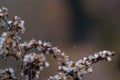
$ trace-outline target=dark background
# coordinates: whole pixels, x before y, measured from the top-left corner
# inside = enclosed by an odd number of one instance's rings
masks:
[[[119,80],[120,78],[120,59],[119,61],[120,55],[120,4],[120,0],[0,0],[0,6],[4,6],[8,8],[9,10],[9,14],[11,18],[17,15],[21,17],[25,22],[26,31],[24,35],[22,35],[23,42],[24,41],[28,41],[32,39],[49,41],[58,47],[69,55],[71,59],[75,61],[83,57],[100,51],[105,49],[108,50],[115,51],[115,58],[111,63],[107,62],[100,62],[94,65],[94,71],[92,74],[86,75],[84,76],[84,80]],[[52,62],[51,67],[47,69],[41,73],[40,78],[40,80],[45,80],[48,76],[53,75],[57,72],[53,72],[56,70],[56,60],[54,63],[54,60],[50,57],[48,57],[49,61]],[[0,61],[1,62],[0,67],[5,67],[13,65],[14,66],[20,63],[18,63],[14,61],[16,59],[11,58],[7,60],[9,61]]]

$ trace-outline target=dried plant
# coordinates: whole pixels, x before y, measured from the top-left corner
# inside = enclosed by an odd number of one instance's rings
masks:
[[[49,42],[41,41],[42,40],[37,41],[33,39],[28,42],[22,42],[21,39],[20,35],[24,33],[25,32],[24,23],[24,22],[20,17],[16,16],[11,20],[8,19],[8,12],[7,8],[3,7],[1,8],[0,9],[0,24],[1,30],[3,27],[6,31],[7,32],[3,32],[0,38],[0,56],[1,56],[3,60],[5,60],[10,56],[15,57],[18,62],[19,60],[20,64],[20,74],[23,78],[24,76],[26,80],[35,80],[39,79],[40,72],[46,67],[49,67],[49,64],[46,58],[46,55],[52,55],[55,60],[57,60],[58,64],[58,74],[54,75],[55,76],[51,76],[46,80],[68,80],[71,78],[74,80],[82,80],[82,76],[85,74],[93,72],[93,69],[92,64],[96,63],[96,62],[105,60],[107,61],[111,61],[111,57],[113,56],[113,52],[104,50],[89,56],[90,57],[85,57],[75,62],[70,60],[68,56],[66,54],[56,47],[53,47]],[[0,74],[1,80],[9,80],[7,79],[19,80],[17,78],[15,69],[8,67],[9,68],[1,69],[0,70]],[[39,53],[31,52],[30,50],[32,49],[36,49],[40,52]]]

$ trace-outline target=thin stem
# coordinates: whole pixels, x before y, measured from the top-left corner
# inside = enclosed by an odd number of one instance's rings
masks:
[[[8,22],[6,18],[5,17],[1,17],[5,22],[7,24],[8,28],[9,31],[11,27],[11,26],[12,25],[8,24]]]

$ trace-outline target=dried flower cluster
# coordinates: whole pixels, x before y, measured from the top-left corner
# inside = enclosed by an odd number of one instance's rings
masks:
[[[63,63],[63,65],[58,67],[58,74],[54,76],[49,78],[48,80],[69,80],[70,75],[72,77],[73,77],[74,80],[81,80],[83,75],[89,73],[93,72],[93,69],[92,64],[97,62],[103,60],[111,61],[111,56],[114,54],[112,52],[104,50],[105,51],[102,51],[93,55],[90,55],[87,59],[85,56],[82,60],[78,60],[77,62],[70,61],[70,60],[66,62]]]
[[[0,8],[0,27],[6,29],[6,32],[3,32],[0,38],[0,56],[5,60],[10,56],[14,57],[21,63],[20,66],[20,72],[21,76],[24,76],[26,80],[34,80],[39,79],[39,75],[42,70],[46,67],[49,67],[49,64],[46,58],[46,55],[53,55],[53,57],[58,63],[58,74],[54,75],[55,76],[51,76],[46,80],[69,80],[70,76],[71,78],[72,76],[73,80],[81,80],[83,75],[89,73],[91,73],[93,70],[92,64],[103,60],[110,61],[112,60],[113,52],[104,50],[88,57],[84,57],[84,58],[75,62],[70,60],[68,56],[66,54],[56,47],[54,47],[48,42],[40,41],[42,40],[37,41],[33,39],[28,42],[22,42],[21,39],[20,35],[24,33],[25,32],[24,23],[24,22],[20,17],[16,16],[12,19],[14,20],[8,20],[8,12],[6,8],[5,7],[1,7],[3,8]],[[4,69],[0,69],[0,76],[2,77],[1,80],[6,80],[10,79],[17,80],[16,73],[13,68],[8,68]],[[29,51],[32,49],[34,49],[34,48],[38,50],[40,52],[38,53]]]
[[[14,69],[10,67],[11,68],[1,69],[0,72],[0,76],[2,76],[1,80],[5,80],[10,79],[17,80]]]

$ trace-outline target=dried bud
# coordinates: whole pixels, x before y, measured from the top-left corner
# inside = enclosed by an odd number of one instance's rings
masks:
[[[0,17],[4,17],[8,16],[8,9],[4,7],[3,7],[1,8],[0,9]]]
[[[17,80],[16,75],[14,69],[10,67],[11,68],[2,69],[0,70],[0,74],[2,77],[2,79],[0,80],[6,80],[10,79]]]

